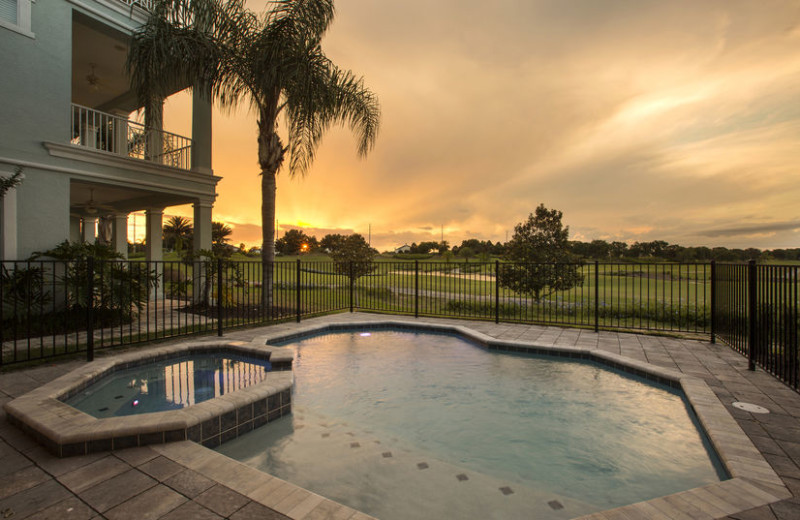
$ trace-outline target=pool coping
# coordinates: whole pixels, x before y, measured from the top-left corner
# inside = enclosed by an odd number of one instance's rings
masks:
[[[635,373],[642,370],[656,381],[681,386],[732,479],[721,482],[605,511],[596,512],[579,518],[597,520],[641,518],[646,519],[707,519],[723,517],[791,497],[791,494],[714,393],[703,380],[678,372],[592,348],[540,346],[533,342],[499,340],[464,326],[439,324],[408,318],[361,321],[338,318],[325,324],[291,325],[291,333],[286,332],[287,326],[277,326],[266,334],[254,337],[248,346],[261,352],[287,353],[289,349],[267,346],[267,341],[302,334],[357,328],[404,328],[458,334],[487,348],[513,352],[529,352],[595,360],[613,367]],[[372,517],[229,458],[198,443],[186,440],[147,446],[163,456],[195,471],[259,503],[296,520],[331,518],[367,520]],[[244,346],[248,343],[216,339],[202,344]],[[191,342],[178,345],[196,345],[201,342]]]
[[[87,364],[5,404],[8,421],[34,437],[54,455],[63,457],[185,440],[193,441],[212,448],[289,413],[291,409],[291,391],[293,384],[291,365],[293,358],[291,352],[234,341],[216,339],[185,342],[103,358]],[[171,358],[194,352],[213,352],[223,350],[267,360],[273,365],[265,380],[254,385],[182,409],[119,417],[97,418],[76,409],[62,401],[111,372],[154,361]]]
[[[342,320],[296,328],[290,332],[276,331],[253,338],[252,344],[268,345],[281,341],[286,341],[313,334],[355,329],[371,330],[392,329],[455,333],[489,350],[536,354],[588,360],[682,390],[730,478],[720,482],[612,509],[581,516],[584,520],[598,520],[638,518],[647,519],[682,518],[714,518],[723,517],[791,497],[791,493],[708,385],[702,379],[674,370],[657,366],[594,348],[538,345],[533,342],[497,339],[464,326],[409,320],[391,319],[370,321]],[[266,503],[270,507],[277,505]]]

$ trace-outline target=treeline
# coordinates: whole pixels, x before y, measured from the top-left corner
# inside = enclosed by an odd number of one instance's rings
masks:
[[[711,248],[703,246],[687,247],[669,243],[665,241],[637,242],[630,245],[626,243],[617,241],[609,242],[602,240],[594,240],[590,242],[570,241],[569,246],[570,251],[576,258],[585,259],[632,261],[649,259],[680,262],[707,262],[713,260],[724,262],[744,262],[752,259],[759,261],[777,260],[781,261],[800,260],[800,248],[788,249],[762,250],[755,248],[740,249],[736,248],[716,247]]]
[[[649,242],[636,242],[629,244],[618,241],[593,240],[589,242],[568,241],[568,251],[576,261],[663,261],[686,262],[707,262],[713,260],[721,262],[744,262],[754,259],[758,261],[800,261],[800,248],[764,250],[753,248],[744,249],[720,247],[687,247],[658,240]],[[423,255],[435,254],[488,260],[492,257],[504,257],[507,252],[507,243],[473,239],[462,240],[460,245],[450,246],[448,242],[426,241],[411,244],[408,253]],[[332,251],[346,236],[335,234],[328,234],[320,240],[299,230],[288,230],[285,235],[276,241],[276,249],[280,254],[291,255],[303,252]]]
[[[575,260],[642,261],[707,262],[713,260],[721,262],[745,262],[752,259],[763,262],[771,260],[782,261],[800,261],[800,248],[764,250],[753,248],[742,249],[736,248],[698,246],[694,247],[681,246],[664,241],[636,242],[630,245],[624,242],[599,240],[594,240],[590,242],[568,241],[568,250]],[[469,239],[450,249],[445,246],[444,251],[450,250],[456,256],[467,257],[504,256],[507,252],[507,245],[501,242],[483,241],[475,239]],[[442,252],[441,244],[434,242],[424,242],[419,245],[415,244],[411,246],[411,253],[421,253]]]

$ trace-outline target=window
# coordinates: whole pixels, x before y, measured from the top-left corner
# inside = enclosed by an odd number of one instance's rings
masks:
[[[35,37],[31,30],[31,4],[32,0],[0,0],[0,27],[4,27],[30,37]]]
[[[0,0],[0,18],[6,21],[16,25],[17,24],[18,10],[17,0]]]

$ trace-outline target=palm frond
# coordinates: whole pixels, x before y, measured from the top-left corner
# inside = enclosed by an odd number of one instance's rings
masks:
[[[334,123],[346,124],[357,134],[359,155],[364,156],[371,150],[377,137],[380,117],[380,109],[376,95],[365,87],[362,79],[355,76],[352,72],[339,69],[325,56],[319,46],[315,45],[308,53],[301,66],[296,67],[289,83],[286,87],[289,130],[290,175],[305,174],[313,161],[324,132]]]

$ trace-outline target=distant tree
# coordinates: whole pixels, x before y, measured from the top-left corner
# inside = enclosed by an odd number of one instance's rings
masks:
[[[462,246],[458,248],[457,255],[460,257],[467,259],[474,257],[476,254],[474,250],[471,247],[462,245]]]
[[[595,239],[590,244],[590,254],[591,258],[600,259],[605,259],[609,257],[611,249],[611,245],[604,240]]]
[[[292,229],[286,232],[283,237],[277,240],[275,246],[276,250],[282,254],[287,255],[294,255],[309,251],[317,246],[317,242],[315,237],[310,237],[300,230]],[[304,243],[306,247],[304,252]]]
[[[448,241],[445,240],[438,243],[436,249],[437,249],[439,254],[441,255],[449,251],[449,246],[450,248]]]
[[[338,248],[346,238],[343,234],[327,234],[321,239],[319,243],[319,247],[324,251],[330,252]]]
[[[614,259],[620,259],[627,255],[628,246],[625,242],[613,241],[610,245],[610,254]]]
[[[747,260],[753,259],[754,260],[758,260],[762,255],[762,251],[756,248],[747,248],[744,252]]]
[[[226,243],[229,239],[228,237],[233,233],[233,229],[225,224],[221,222],[212,222],[212,243],[220,245]]]
[[[411,247],[411,253],[418,254],[429,254],[431,250],[438,250],[439,246],[439,242],[429,241],[425,241],[418,244],[414,243]]]
[[[707,247],[703,246],[691,248],[694,252],[694,255],[697,260],[707,261],[713,259],[713,253],[711,249]]]
[[[492,247],[491,252],[493,255],[502,256],[506,254],[506,245],[508,244],[504,244],[499,241]]]
[[[164,246],[170,249],[173,249],[180,254],[184,246],[188,246],[191,242],[193,234],[193,227],[191,222],[188,218],[180,216],[171,216],[163,227]]]
[[[374,271],[375,269],[374,258],[377,252],[376,250],[370,247],[362,235],[358,234],[354,234],[345,238],[337,249],[331,252],[330,255],[335,265],[336,272],[346,276],[353,281]]]
[[[571,262],[574,258],[570,255],[568,240],[569,228],[562,225],[562,212],[557,210],[549,210],[541,203],[536,209],[535,213],[530,215],[527,221],[516,225],[514,236],[508,244],[505,258],[509,263],[502,264],[498,280],[501,286],[508,288],[518,293],[530,295],[537,301],[550,294],[582,285],[583,275],[579,273],[577,265]]]

